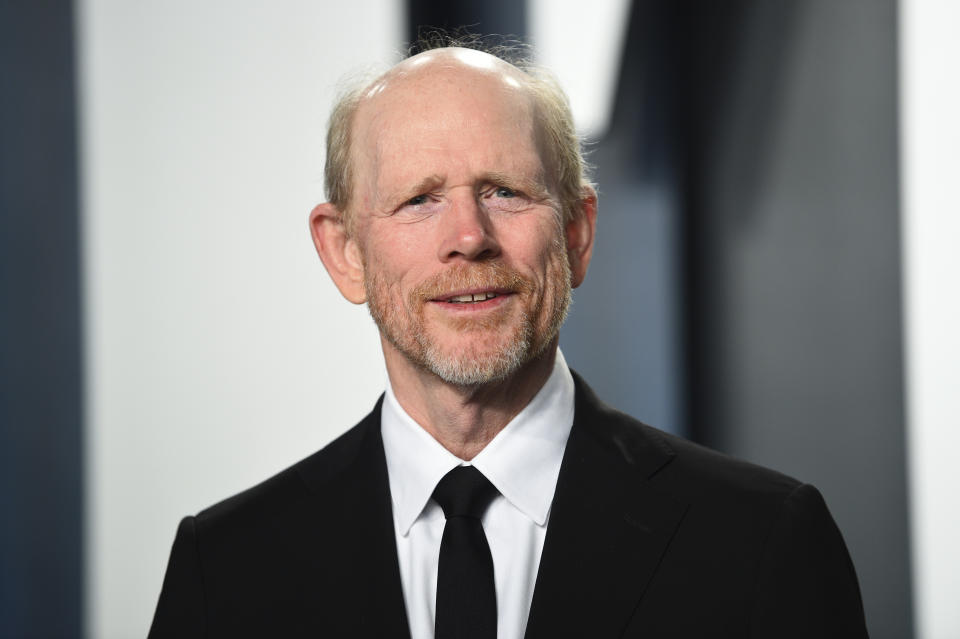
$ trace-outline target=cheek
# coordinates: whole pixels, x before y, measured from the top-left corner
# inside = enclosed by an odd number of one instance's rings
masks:
[[[364,273],[367,289],[377,297],[381,304],[387,304],[395,311],[402,309],[408,309],[408,293],[416,283],[413,277],[409,262],[401,258],[395,246],[379,247],[373,243],[368,243],[366,255],[371,257],[365,261]]]
[[[429,256],[435,255],[436,251],[431,249],[434,238],[428,225],[396,223],[389,219],[383,219],[371,222],[366,237],[365,250],[385,268],[395,271],[416,270],[418,266],[426,262]]]
[[[528,230],[524,236],[527,240],[522,249],[527,257],[528,263],[536,268],[540,276],[548,280],[546,284],[552,284],[551,280],[556,277],[556,270],[563,267],[560,263],[566,260],[565,242],[563,236],[559,231],[557,225],[546,222],[534,230]]]

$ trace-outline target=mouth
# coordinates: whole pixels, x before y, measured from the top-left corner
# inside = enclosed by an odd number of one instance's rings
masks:
[[[469,293],[450,297],[441,301],[448,303],[461,304],[470,304],[484,301],[498,297],[499,295],[493,292],[483,292],[473,294]]]
[[[486,306],[501,301],[508,296],[513,295],[512,291],[505,289],[484,289],[473,291],[459,291],[432,299],[433,302],[460,306],[468,306],[481,305]]]

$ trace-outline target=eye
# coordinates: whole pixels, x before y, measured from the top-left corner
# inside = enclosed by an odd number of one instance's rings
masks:
[[[412,197],[404,201],[393,210],[392,214],[399,216],[398,218],[408,222],[419,221],[430,217],[442,210],[443,204],[442,197],[436,193],[433,193],[428,191]]]
[[[531,203],[528,197],[522,192],[506,186],[499,185],[492,185],[482,193],[482,199],[485,207],[491,211],[498,211],[506,213],[517,213],[529,207]]]

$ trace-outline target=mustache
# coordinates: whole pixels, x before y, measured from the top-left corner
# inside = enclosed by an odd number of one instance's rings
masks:
[[[505,290],[515,293],[530,293],[534,287],[533,283],[509,266],[501,262],[490,262],[477,264],[458,264],[420,283],[409,294],[411,302],[439,299],[453,292],[472,289],[494,289]]]

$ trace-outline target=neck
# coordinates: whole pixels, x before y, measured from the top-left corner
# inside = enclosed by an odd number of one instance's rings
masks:
[[[457,386],[444,381],[431,372],[416,366],[384,340],[383,344],[386,366],[394,394],[402,407],[415,421],[449,451],[461,459],[470,461],[527,405],[546,382],[554,367],[558,340],[556,337],[540,355],[528,362],[506,379],[474,386]]]

